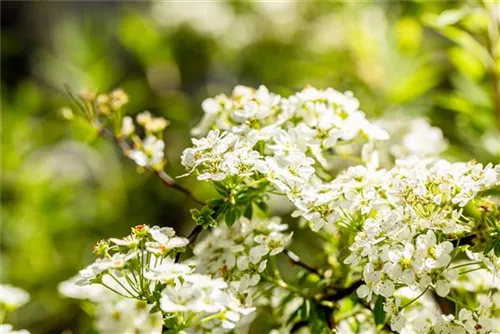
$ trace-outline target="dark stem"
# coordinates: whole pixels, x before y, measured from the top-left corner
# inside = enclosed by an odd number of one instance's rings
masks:
[[[291,264],[299,266],[307,270],[312,273],[316,274],[319,278],[323,276],[321,272],[317,269],[303,262],[296,254],[289,250],[285,249],[283,253],[288,257]]]
[[[321,307],[325,313],[326,318],[329,330],[330,329],[335,329],[336,327],[334,316],[334,309],[331,307],[322,305]]]
[[[344,299],[344,298],[349,296],[357,290],[360,286],[364,284],[364,281],[360,280],[355,282],[349,286],[348,287],[336,290],[334,293],[327,295],[320,299],[324,300],[333,301],[338,301]]]
[[[166,187],[171,188],[178,191],[183,193],[196,203],[201,205],[205,205],[205,203],[197,198],[187,189],[177,184],[173,178],[162,170],[158,171],[154,170],[153,171],[162,181]],[[101,128],[99,131],[99,135],[112,141],[118,144],[122,150],[125,156],[127,156],[131,148],[127,142],[123,138],[116,136],[113,132],[106,128]]]
[[[199,234],[203,231],[203,227],[200,225],[196,225],[192,231],[190,233],[187,238],[188,238],[189,244],[190,247],[193,248],[196,242],[196,240]],[[175,263],[180,263],[180,262],[182,259],[183,252],[179,253],[178,252],[175,259]]]
[[[205,203],[195,197],[194,196],[191,192],[191,191],[183,187],[176,183],[174,179],[162,170],[160,171],[155,171],[155,173],[162,181],[166,187],[174,189],[183,193],[196,203],[201,205],[205,205]]]

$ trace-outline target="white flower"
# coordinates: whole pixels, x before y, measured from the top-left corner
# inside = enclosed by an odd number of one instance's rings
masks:
[[[396,280],[401,279],[405,284],[409,285],[413,285],[415,282],[415,275],[413,269],[414,264],[413,257],[414,252],[416,248],[411,244],[406,244],[403,249],[400,248],[391,250],[388,254],[389,258],[392,263],[387,265],[386,269],[388,274],[392,279]]]
[[[153,115],[148,111],[143,111],[136,116],[136,119],[137,123],[143,126],[147,126],[145,125],[152,121],[153,117]]]
[[[109,241],[119,246],[123,246],[131,248],[135,248],[138,245],[139,241],[135,235],[130,235],[132,236],[128,236],[122,239],[112,238],[109,239]]]
[[[154,226],[148,230],[154,241],[146,243],[146,249],[150,252],[156,255],[162,255],[167,253],[173,249],[185,247],[189,243],[188,239],[180,237],[175,237],[175,232],[172,228],[166,227],[159,228],[161,227]]]
[[[15,287],[11,285],[6,285],[2,284],[0,287],[0,304],[10,310],[14,310],[22,306],[28,302],[30,298],[29,294],[25,291],[19,288]]]
[[[118,253],[114,253],[111,257],[105,258],[100,258],[90,265],[84,269],[79,272],[79,277],[75,284],[84,285],[91,284],[96,277],[110,269],[120,269],[124,268],[127,263],[138,255],[136,251],[131,251],[126,254]]]
[[[149,280],[167,282],[191,273],[192,273],[194,269],[184,264],[176,263],[175,264],[172,258],[171,260],[167,260],[158,266],[154,268],[152,268],[143,275]]]
[[[127,334],[143,333],[144,334],[159,334],[162,332],[163,320],[162,314],[158,312],[150,314],[153,305],[147,305],[145,301],[141,301],[127,298],[121,298],[117,301],[97,303],[96,312],[96,328],[103,333],[108,333],[117,332]]]
[[[284,247],[291,237],[291,233],[286,233],[287,225],[281,223],[278,217],[267,219],[249,219],[242,217],[231,227],[220,223],[205,239],[198,242],[194,250],[197,267],[201,272],[224,278],[227,283],[240,282],[236,287],[233,283],[231,287],[241,292],[260,283],[260,274],[266,269],[268,256],[274,256],[283,251]]]
[[[436,291],[437,294],[442,297],[446,297],[449,293],[452,286],[452,281],[455,280],[458,275],[458,273],[456,269],[445,269],[438,280],[434,284]]]
[[[128,153],[129,157],[136,162],[137,165],[144,167],[153,167],[159,164],[163,161],[164,155],[164,151],[165,145],[163,141],[152,135],[148,135],[142,142],[141,147],[133,150]]]
[[[390,316],[390,321],[391,329],[399,333],[402,330],[406,323],[406,318],[404,314],[400,310],[401,302],[401,298],[388,298],[385,302],[383,308],[389,318]]]
[[[124,89],[114,89],[109,95],[111,99],[110,104],[111,105],[113,109],[119,109],[128,102],[128,98],[127,94],[122,90]]]
[[[425,235],[421,235],[417,237],[417,247],[415,256],[418,262],[422,263],[427,268],[432,269],[437,268],[441,268],[446,266],[450,263],[451,259],[450,253],[452,252],[454,248],[452,242],[444,242],[437,245],[437,240],[435,235],[433,231],[429,230]]]
[[[122,125],[121,129],[120,134],[124,136],[130,136],[135,131],[135,127],[132,118],[129,116],[125,116],[122,121]]]
[[[393,156],[397,158],[402,158],[410,156],[416,156],[421,158],[430,157],[437,157],[447,148],[448,144],[443,135],[442,131],[437,127],[432,127],[426,118],[416,118],[412,119],[407,117],[399,117],[396,119],[385,119],[380,122],[380,126],[387,129],[391,136],[391,140],[387,143],[388,149]]]
[[[167,285],[162,292],[162,296],[160,300],[160,306],[163,311],[168,312],[191,312],[200,313],[198,312],[215,313],[224,310],[224,302],[227,297],[223,291],[227,286],[224,282],[218,279],[212,280],[209,276],[197,274],[183,276],[184,282],[178,282],[174,285]]]
[[[372,297],[372,293],[383,296],[387,298],[392,296],[394,293],[395,287],[393,282],[389,280],[383,275],[381,271],[375,270],[375,269],[372,263],[368,263],[363,269],[363,277],[366,284],[357,289],[357,293],[360,298],[366,298],[369,302]]]
[[[95,284],[82,286],[77,284],[78,278],[80,277],[76,276],[68,280],[59,283],[58,288],[59,293],[64,296],[69,298],[78,299],[85,299],[90,300],[94,302],[98,302],[113,299],[113,293],[102,285]]]

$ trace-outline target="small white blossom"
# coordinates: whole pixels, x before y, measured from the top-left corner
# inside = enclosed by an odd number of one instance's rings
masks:
[[[2,284],[0,287],[0,305],[1,305],[9,310],[14,310],[22,306],[27,303],[30,299],[30,295],[25,291],[19,288],[9,285]]]
[[[153,167],[159,164],[163,161],[164,157],[164,151],[165,145],[163,140],[159,139],[152,135],[148,135],[142,142],[140,147],[133,150],[129,152],[129,157],[134,160],[136,164],[142,167]]]

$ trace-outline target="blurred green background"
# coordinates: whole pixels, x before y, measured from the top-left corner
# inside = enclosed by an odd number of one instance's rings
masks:
[[[235,84],[262,85],[287,96],[307,84],[353,91],[369,117],[423,116],[441,128],[450,144],[447,154],[449,159],[500,162],[499,119],[498,74],[500,70],[498,35],[498,2],[336,2],[245,2],[241,1],[196,3],[168,2],[143,3],[90,2],[1,2],[1,106],[2,110],[1,209],[1,281],[21,287],[30,292],[32,301],[6,319],[17,328],[27,328],[33,333],[88,332],[91,322],[74,301],[60,298],[56,284],[70,277],[93,260],[92,247],[98,239],[127,234],[129,227],[141,223],[175,226],[185,236],[190,229],[189,209],[194,204],[181,195],[166,189],[151,175],[138,173],[133,163],[125,159],[111,143],[93,138],[89,130],[64,121],[57,112],[70,101],[64,92],[66,86],[76,92],[85,88],[105,92],[117,87],[123,87],[130,95],[129,113],[134,114],[147,109],[170,120],[171,124],[166,133],[168,172],[172,175],[182,174],[178,156],[190,142],[189,130],[201,117],[201,101],[212,94],[229,93]],[[210,195],[192,179],[182,179],[181,183],[203,198]],[[308,233],[298,236],[296,250],[307,244]]]

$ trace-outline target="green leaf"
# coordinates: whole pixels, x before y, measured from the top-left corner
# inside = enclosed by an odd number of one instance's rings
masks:
[[[326,315],[324,311],[318,307],[314,307],[311,311],[310,323],[311,325],[311,332],[320,334],[327,333],[331,333],[330,329],[329,331]]]
[[[494,247],[494,253],[496,257],[500,257],[500,240],[496,240],[492,243],[494,244],[493,249]]]
[[[421,96],[434,87],[438,85],[441,79],[440,74],[440,69],[432,67],[429,65],[418,69],[414,72],[409,74],[402,78],[395,84],[388,88],[387,94],[389,99],[393,102],[400,104],[402,104]]]
[[[194,208],[190,210],[190,212],[192,219],[196,222],[201,214],[200,210]]]
[[[386,314],[383,307],[385,301],[385,297],[379,295],[375,303],[374,312],[374,318],[376,325],[381,325],[385,324]]]
[[[190,212],[193,219],[196,223],[198,225],[200,225],[206,228],[210,226],[215,226],[217,222],[213,217],[215,211],[208,207],[209,206],[204,206],[201,210],[201,211],[197,209],[191,209]]]
[[[476,81],[482,78],[486,70],[483,63],[463,49],[458,47],[452,47],[448,52],[448,57],[451,62],[459,71],[469,78]]]
[[[481,196],[500,196],[500,187],[496,187],[494,188],[493,188],[483,191],[478,194]]]
[[[286,322],[287,325],[291,324],[300,319],[300,317],[299,315],[301,314],[303,307],[304,309],[305,301],[302,305],[295,309],[288,318]]]
[[[483,252],[484,255],[487,255],[494,247],[494,243],[493,241],[489,241],[485,248]]]
[[[310,304],[309,300],[305,300],[302,305],[300,309],[300,316],[302,320],[305,320],[309,318],[310,316]]]
[[[257,202],[256,203],[257,207],[263,212],[267,212],[267,204],[263,201],[259,201]]]
[[[157,312],[161,311],[159,306],[158,305],[154,305],[156,306],[153,306],[149,312],[151,314],[153,314]]]
[[[216,190],[219,194],[224,196],[228,194],[228,191],[221,183],[215,182],[213,184]]]
[[[249,219],[253,218],[252,217],[253,211],[253,206],[251,202],[246,208],[244,212],[244,216]]]
[[[450,40],[454,42],[475,57],[481,61],[488,69],[491,64],[492,60],[487,48],[480,43],[471,35],[466,31],[454,26],[448,25],[443,26],[439,22],[437,18],[433,16],[426,16],[424,19],[425,23],[436,30],[439,33]]]
[[[232,226],[238,217],[239,217],[240,213],[239,209],[235,207],[231,206],[227,209],[225,216],[225,221],[228,226]]]
[[[454,24],[458,22],[464,18],[464,17],[470,13],[470,9],[466,7],[462,7],[464,8],[443,11],[437,18],[437,22],[436,23],[440,26],[445,26]]]

